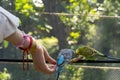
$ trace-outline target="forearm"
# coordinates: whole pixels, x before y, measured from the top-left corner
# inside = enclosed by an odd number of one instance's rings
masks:
[[[6,40],[11,43],[15,45],[16,47],[23,39],[23,32],[18,29],[14,32],[16,33],[14,33],[5,39]],[[23,47],[27,47],[29,44],[29,39],[23,46]]]

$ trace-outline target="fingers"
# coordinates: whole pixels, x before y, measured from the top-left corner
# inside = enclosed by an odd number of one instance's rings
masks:
[[[51,74],[51,73],[55,72],[56,68],[56,65],[47,65],[45,59],[44,55],[44,51],[43,48],[39,47],[38,48],[36,52],[32,54],[34,66],[37,71],[41,71],[47,74]]]
[[[46,63],[46,67],[41,67],[41,70],[37,65],[35,68],[36,70],[44,73],[49,74],[54,73],[56,70],[56,65],[47,65]]]
[[[44,51],[44,55],[46,60],[47,61],[52,64],[56,64],[56,60],[51,57],[48,53],[45,47],[43,47]]]
[[[51,72],[55,72],[56,70],[57,65],[49,64],[48,63],[48,68],[51,70],[53,71]]]
[[[50,69],[56,69],[57,65],[51,64],[47,64]]]

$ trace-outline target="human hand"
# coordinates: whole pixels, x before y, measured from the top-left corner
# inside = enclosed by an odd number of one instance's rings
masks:
[[[50,74],[55,72],[56,70],[56,60],[55,60],[50,56],[49,55],[46,49],[44,49],[46,48],[40,45],[38,45],[36,51],[37,52],[32,53],[32,55],[34,66],[37,71],[42,71],[44,73]],[[47,60],[49,64],[46,63]]]

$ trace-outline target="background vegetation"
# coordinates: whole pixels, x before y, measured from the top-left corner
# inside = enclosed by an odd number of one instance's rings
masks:
[[[119,45],[120,41],[120,17],[119,19],[120,13],[120,1],[118,0],[0,0],[0,6],[1,6],[7,10],[20,18],[21,22],[20,26],[19,28],[29,34],[30,34],[36,38],[40,44],[43,44],[48,50],[51,56],[55,58],[56,60],[56,57],[60,49],[66,48],[70,48],[75,50],[78,47],[82,45],[88,45],[106,54],[119,57],[120,47]],[[53,80],[55,76],[54,74],[50,76],[41,73],[35,72],[32,65],[31,64],[31,69],[28,71],[22,71],[21,69],[21,65],[20,63],[14,64],[9,64],[1,63],[0,66],[0,80]],[[89,69],[75,68],[74,66],[68,65],[68,67],[67,65],[63,74],[60,78],[62,80],[93,80],[113,80],[113,78],[106,78],[105,76],[106,72],[108,74],[112,72],[105,70],[97,70]],[[0,58],[15,59],[21,59],[21,52],[15,47],[11,44],[7,44],[9,43],[5,41],[4,42],[0,44]],[[96,77],[93,76],[97,73]]]

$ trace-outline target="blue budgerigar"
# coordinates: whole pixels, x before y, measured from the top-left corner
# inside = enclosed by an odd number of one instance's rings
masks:
[[[57,65],[56,76],[56,80],[60,79],[59,78],[59,76],[63,69],[64,65],[68,63],[72,57],[72,56],[74,52],[72,49],[62,49],[59,53],[57,59]]]

